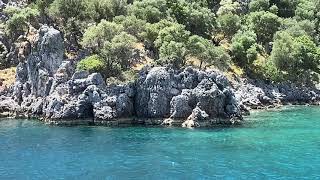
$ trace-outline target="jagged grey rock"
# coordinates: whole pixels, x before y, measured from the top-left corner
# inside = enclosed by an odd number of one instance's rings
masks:
[[[291,86],[284,84],[268,84],[258,81],[245,81],[241,79],[237,82],[231,82],[222,73],[215,71],[203,71],[190,67],[181,70],[177,70],[166,67],[146,67],[140,72],[139,77],[134,83],[118,86],[107,86],[101,74],[97,73],[91,74],[85,71],[76,72],[74,61],[63,61],[64,48],[60,32],[52,28],[44,26],[39,31],[39,38],[28,57],[22,60],[17,68],[16,82],[12,92],[12,98],[2,97],[0,105],[0,113],[9,112],[18,116],[42,118],[49,123],[62,124],[79,124],[86,123],[100,125],[143,124],[150,125],[168,125],[181,126],[189,128],[211,126],[218,124],[234,124],[242,120],[242,112],[248,112],[248,108],[260,108],[266,106],[273,106],[277,103],[300,102],[320,102],[319,89]]]
[[[225,108],[225,96],[222,91],[220,91],[217,85],[213,81],[208,79],[203,79],[199,84],[194,90],[194,93],[197,99],[197,105],[200,109],[204,110],[212,117],[221,117],[221,116],[225,117],[224,106]]]
[[[202,126],[200,124],[203,122],[210,121],[210,117],[206,112],[202,110],[198,107],[196,107],[192,112],[192,113],[188,118],[182,125],[182,127],[193,128]]]
[[[186,119],[192,115],[193,109],[200,109],[208,115],[208,119],[223,118],[227,119],[234,117],[241,119],[241,115],[239,106],[234,94],[231,90],[230,84],[226,77],[220,73],[216,72],[207,72],[201,71],[188,67],[181,72],[162,67],[155,67],[157,68],[147,69],[146,72],[142,72],[140,77],[136,84],[135,107],[139,107],[137,110],[137,116],[143,118],[169,118],[164,120],[162,124],[167,125],[177,124],[182,119]],[[198,125],[196,121],[192,122],[190,119],[189,124]],[[201,123],[202,126],[207,124]],[[207,123],[208,126],[211,123]]]
[[[135,99],[135,106],[140,108],[136,108],[137,116],[142,117],[159,118],[168,116],[170,111],[170,106],[169,108],[170,100],[170,92],[172,80],[170,74],[165,67],[157,67],[152,69],[146,74],[140,77],[137,83],[137,93]]]
[[[37,97],[45,97],[50,85],[52,85],[47,83],[53,75],[54,75],[61,64],[63,60],[64,50],[63,40],[61,36],[60,32],[50,27],[44,26],[40,28],[38,40],[35,45],[30,55],[23,61],[18,64],[17,71],[16,80],[14,93],[17,101],[22,104],[23,99],[28,97],[30,95]]]
[[[184,118],[190,115],[192,111],[192,107],[190,107],[189,102],[189,97],[185,95],[180,95],[173,97],[170,103],[171,107],[171,114],[170,118]]]
[[[248,79],[244,79],[238,83],[234,88],[236,100],[239,104],[242,110],[249,108],[250,109],[258,109],[279,106],[282,104],[313,104],[318,105],[320,100],[320,90],[316,88],[312,87],[307,87],[299,86],[292,84],[283,83],[277,84],[266,83],[262,81]]]
[[[17,106],[16,102],[13,99],[9,97],[4,96],[0,96],[0,117],[4,116],[8,116],[15,111],[15,109]]]

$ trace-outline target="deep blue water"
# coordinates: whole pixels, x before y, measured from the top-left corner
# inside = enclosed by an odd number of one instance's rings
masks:
[[[194,130],[178,128],[153,128],[137,127],[119,128],[97,127],[63,127],[47,126],[38,121],[18,120],[6,120],[0,121],[0,179],[120,179],[252,179],[320,179],[320,107],[288,107],[281,110],[265,112],[257,112],[248,118],[244,126],[233,128],[199,129]]]

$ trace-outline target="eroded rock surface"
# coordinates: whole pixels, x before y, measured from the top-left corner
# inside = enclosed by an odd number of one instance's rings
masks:
[[[235,121],[210,121],[208,120],[221,119],[231,119],[235,116],[239,121],[242,119],[240,109],[238,105],[233,92],[226,77],[216,72],[207,72],[201,71],[191,68],[186,68],[181,72],[163,67],[155,67],[157,68],[146,69],[142,72],[137,82],[136,87],[135,105],[138,117],[151,118],[170,118],[162,123],[166,125],[176,124],[175,120],[179,122],[182,120],[192,120],[200,126],[208,126],[221,123],[231,124]],[[193,115],[195,110],[202,111],[209,116],[205,119],[209,121],[206,125],[197,123],[200,119]]]
[[[49,95],[49,89],[51,89],[50,79],[52,79],[63,60],[64,50],[63,40],[60,32],[52,28],[43,25],[39,31],[39,36],[37,41],[32,48],[31,52],[26,58],[22,58],[18,66],[17,67],[16,82],[14,86],[14,97],[16,101],[20,104],[27,100],[25,99],[32,99],[35,97],[45,97]]]
[[[247,79],[241,79],[241,81],[234,84],[236,99],[240,103],[240,107],[246,107],[249,109],[256,109],[271,108],[276,107],[282,105],[290,104],[299,105],[307,105],[305,104],[314,105],[319,105],[320,99],[320,90],[314,87],[305,87],[292,84],[288,84],[282,83],[278,84],[264,83],[263,81]]]
[[[268,84],[261,82],[241,79],[237,82],[231,82],[221,73],[214,71],[202,71],[190,67],[180,70],[176,70],[165,67],[146,67],[140,72],[139,77],[134,83],[121,86],[107,86],[101,75],[97,73],[90,74],[84,71],[75,72],[75,61],[67,61],[63,60],[64,53],[63,40],[60,32],[50,27],[44,26],[38,31],[38,38],[34,44],[26,44],[22,54],[19,59],[20,63],[17,68],[16,82],[13,88],[9,88],[5,91],[1,91],[0,98],[0,116],[28,117],[35,117],[54,124],[79,124],[110,125],[137,124],[173,126],[179,126],[191,128],[200,127],[208,127],[218,125],[229,125],[241,123],[243,113],[248,111],[252,108],[274,107],[281,104],[300,102],[315,104],[320,101],[320,91],[314,88],[298,87],[281,84]]]

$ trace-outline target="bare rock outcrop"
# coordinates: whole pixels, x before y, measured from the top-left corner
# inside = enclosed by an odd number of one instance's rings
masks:
[[[260,80],[245,79],[241,79],[241,81],[234,84],[236,100],[239,102],[241,107],[245,107],[250,110],[251,109],[260,109],[277,107],[278,106],[291,104],[296,105],[307,105],[305,104],[314,105],[319,105],[320,99],[320,90],[315,87],[309,87],[298,85],[286,83],[267,83]]]
[[[278,104],[283,104],[295,102],[315,103],[320,101],[320,93],[318,89],[282,84],[268,84],[258,81],[246,81],[242,79],[238,82],[231,82],[222,73],[212,70],[204,71],[189,67],[179,70],[166,67],[146,67],[141,71],[137,80],[133,83],[120,86],[107,86],[101,74],[97,73],[91,74],[85,71],[75,71],[76,61],[64,61],[64,43],[59,31],[43,25],[38,32],[38,37],[34,44],[26,44],[22,51],[17,68],[16,82],[13,88],[9,88],[0,95],[0,116],[31,117],[39,118],[49,123],[75,125],[82,124],[105,125],[110,126],[128,124],[135,124],[176,126],[192,128],[199,127],[210,127],[218,125],[230,125],[242,123],[243,112],[247,112],[251,108],[273,107]]]
[[[156,67],[150,69],[146,68],[141,74],[136,84],[136,88],[135,105],[138,117],[145,118],[168,118],[161,123],[167,125],[178,124],[183,125],[185,120],[193,121],[201,127],[216,125],[221,123],[226,124],[232,124],[237,121],[228,121],[227,119],[237,118],[239,123],[242,118],[240,110],[232,90],[227,79],[222,74],[215,72],[207,72],[198,70],[191,68],[187,68],[180,72],[169,68],[161,67]],[[201,111],[209,116],[206,118],[208,123],[198,123],[200,118],[194,114],[196,110]],[[226,119],[226,121],[217,121],[217,119]]]
[[[64,50],[63,40],[60,32],[52,28],[46,26],[42,26],[39,31],[39,36],[30,53],[26,58],[21,60],[21,61],[17,67],[16,82],[14,88],[14,97],[19,104],[23,103],[26,99],[36,97],[45,97],[49,95],[48,93],[51,88],[50,79],[52,79],[63,60]]]

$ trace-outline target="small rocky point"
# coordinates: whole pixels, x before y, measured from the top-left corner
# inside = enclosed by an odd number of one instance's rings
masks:
[[[76,72],[74,61],[63,61],[64,49],[63,40],[60,32],[50,27],[42,26],[38,32],[38,37],[26,58],[22,59],[17,67],[16,81],[13,87],[0,92],[0,116],[4,117],[27,118],[38,118],[50,124],[76,125],[83,124],[112,126],[141,124],[146,125],[178,126],[191,128],[198,127],[210,127],[218,125],[227,125],[240,124],[243,120],[242,116],[252,109],[275,107],[279,105],[292,103],[307,104],[317,104],[320,99],[320,92],[315,88],[299,87],[283,84],[266,84],[262,82],[243,79],[231,82],[221,73],[214,71],[202,71],[189,67],[182,70],[176,70],[165,67],[146,67],[140,72],[139,77],[134,83],[120,86],[107,86],[101,75],[97,73],[90,74],[84,71]]]

